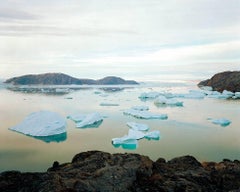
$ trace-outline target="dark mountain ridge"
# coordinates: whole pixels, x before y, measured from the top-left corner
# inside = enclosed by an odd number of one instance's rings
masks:
[[[46,73],[44,74],[35,74],[25,75],[17,77],[14,77],[6,80],[5,83],[10,83],[16,85],[69,85],[73,84],[78,85],[109,85],[128,84],[139,84],[135,81],[131,80],[125,80],[119,77],[111,76],[106,77],[98,80],[88,79],[80,79],[61,73]]]

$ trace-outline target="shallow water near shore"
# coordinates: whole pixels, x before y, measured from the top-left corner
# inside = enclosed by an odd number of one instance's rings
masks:
[[[85,151],[92,150],[99,150],[112,153],[122,153],[126,152],[137,153],[148,156],[153,160],[157,160],[160,156],[169,159],[174,157],[188,154],[194,156],[200,161],[220,161],[224,158],[235,159],[240,159],[240,142],[239,138],[240,132],[240,100],[229,100],[209,98],[199,99],[194,99],[178,98],[183,102],[183,107],[169,107],[155,106],[153,100],[141,101],[138,97],[142,92],[159,91],[165,91],[175,93],[184,93],[194,89],[199,90],[196,86],[197,82],[193,81],[187,81],[185,82],[176,82],[166,83],[162,82],[154,83],[144,83],[137,86],[114,86],[114,89],[107,86],[103,88],[97,86],[81,87],[66,94],[28,93],[9,90],[1,86],[0,93],[1,97],[0,102],[0,110],[1,114],[0,119],[0,171],[10,170],[33,171],[44,171],[52,165],[53,161],[59,161],[60,163],[69,162],[75,154]],[[67,123],[67,134],[58,136],[53,138],[41,138],[31,137],[8,130],[19,123],[29,114],[41,110],[46,110],[56,112],[65,118]],[[125,136],[129,129],[126,124],[129,121],[148,124],[151,131],[156,130],[160,131],[160,140],[151,140],[143,139],[138,141],[138,147],[135,149],[124,149],[121,147],[115,148],[111,142],[112,138]],[[105,118],[98,128],[89,128],[81,129],[76,127],[75,123],[66,118],[69,114],[83,113],[90,113],[92,112],[98,112]],[[149,120],[137,119],[133,117],[124,115],[123,111],[132,107],[132,106],[145,105],[149,107],[149,111],[156,113],[165,113],[169,116],[167,120],[161,120],[157,119]],[[223,118],[230,119],[231,123],[228,127],[223,127],[211,123],[207,118]],[[106,103],[117,104],[107,106]],[[105,106],[100,104],[105,102]]]

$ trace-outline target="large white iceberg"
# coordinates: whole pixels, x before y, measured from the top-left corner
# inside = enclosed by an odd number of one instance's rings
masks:
[[[159,97],[155,99],[154,103],[157,105],[162,105],[177,106],[183,106],[183,102],[181,101],[176,100],[178,99],[172,98],[169,99],[164,96],[160,95],[162,96],[159,96]]]
[[[97,125],[97,124],[102,122],[103,121],[103,117],[99,115],[101,114],[95,112],[93,113],[87,114],[84,119],[76,124],[76,127],[79,128],[83,128],[85,127]]]
[[[66,122],[64,118],[63,118],[58,114],[54,112],[46,111],[38,111],[40,112],[36,112],[32,113],[25,118],[21,123],[15,126],[10,128],[10,130],[16,131],[30,136],[50,136],[65,133],[66,131]]]
[[[127,122],[127,125],[132,129],[138,131],[146,131],[150,128],[149,127],[147,124],[143,124],[132,122]]]
[[[230,120],[224,118],[216,119],[209,118],[209,121],[210,119],[212,123],[215,124],[220,125],[224,127],[229,125],[231,122]]]
[[[126,115],[130,115],[136,118],[145,119],[166,119],[168,118],[167,114],[158,114],[152,113],[148,111],[140,111],[132,109],[127,109],[129,110],[125,110],[123,113]]]

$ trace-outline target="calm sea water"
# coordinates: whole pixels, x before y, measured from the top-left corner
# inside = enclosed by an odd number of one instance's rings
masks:
[[[184,107],[158,107],[154,105],[153,101],[141,101],[138,97],[142,92],[159,91],[167,91],[175,93],[184,93],[191,89],[198,89],[195,81],[189,82],[166,83],[160,82],[151,84],[147,83],[115,91],[104,90],[99,87],[93,87],[81,89],[70,93],[66,95],[51,95],[36,93],[31,93],[15,92],[7,89],[1,86],[0,93],[0,171],[10,170],[33,171],[45,171],[56,160],[62,163],[71,161],[72,157],[77,153],[89,150],[100,150],[112,153],[121,153],[126,152],[137,153],[149,156],[153,160],[163,157],[169,159],[174,157],[188,154],[194,156],[201,161],[219,161],[224,158],[235,159],[240,159],[240,100],[225,100],[209,98],[199,99],[178,99],[184,102]],[[38,138],[31,137],[11,131],[7,129],[19,123],[29,114],[41,110],[46,110],[56,112],[66,118],[69,114],[98,112],[105,117],[101,125],[97,128],[82,129],[76,128],[74,122],[67,120],[67,136],[60,138],[61,142],[46,142]],[[143,139],[139,141],[138,149],[133,150],[120,148],[115,148],[111,143],[111,139],[115,137],[121,137],[127,133],[129,128],[125,124],[130,121],[149,124],[151,130],[159,130],[161,135],[159,140],[150,140]],[[151,112],[164,113],[168,114],[168,120],[143,120],[123,115],[124,110],[137,105],[144,105],[149,106]],[[215,118],[227,118],[233,122],[227,127],[216,126],[207,120],[208,117]],[[112,103],[119,104],[119,106],[100,106],[100,103]]]

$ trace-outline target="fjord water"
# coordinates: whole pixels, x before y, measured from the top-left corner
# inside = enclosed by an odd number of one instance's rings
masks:
[[[142,92],[159,91],[166,91],[176,93],[183,93],[193,89],[198,89],[196,86],[197,82],[189,81],[181,82],[165,83],[161,82],[155,83],[144,83],[140,85],[127,87],[122,87],[117,91],[106,89],[102,89],[96,86],[83,88],[64,95],[58,94],[50,94],[15,92],[7,89],[1,85],[0,94],[1,98],[0,103],[0,171],[10,170],[33,171],[45,171],[56,160],[62,163],[69,162],[74,155],[81,152],[91,150],[101,150],[106,152],[115,153],[131,152],[149,156],[153,160],[162,157],[169,159],[174,157],[188,154],[194,156],[201,161],[219,161],[224,158],[235,159],[240,159],[240,142],[239,138],[240,132],[240,101],[209,98],[199,99],[190,99],[178,98],[183,102],[183,107],[159,107],[155,106],[152,100],[141,101],[138,97]],[[29,114],[40,110],[54,111],[66,118],[67,124],[67,134],[56,138],[34,138],[15,132],[9,130],[9,128],[18,124]],[[148,124],[151,131],[156,130],[160,130],[160,140],[150,140],[145,139],[139,140],[137,149],[133,150],[129,149],[115,148],[111,143],[112,138],[125,136],[129,129],[126,124],[129,121]],[[71,114],[82,113],[90,113],[93,112],[99,112],[104,118],[102,124],[97,128],[75,128],[75,123],[65,117]],[[168,114],[168,120],[163,120],[156,119],[150,120],[135,119],[134,117],[124,115],[123,111],[137,105],[144,105],[149,106],[151,112]],[[226,127],[222,127],[211,123],[207,118],[221,118],[223,117],[229,119],[232,123]],[[111,103],[119,105],[108,106],[99,105],[102,103]]]

